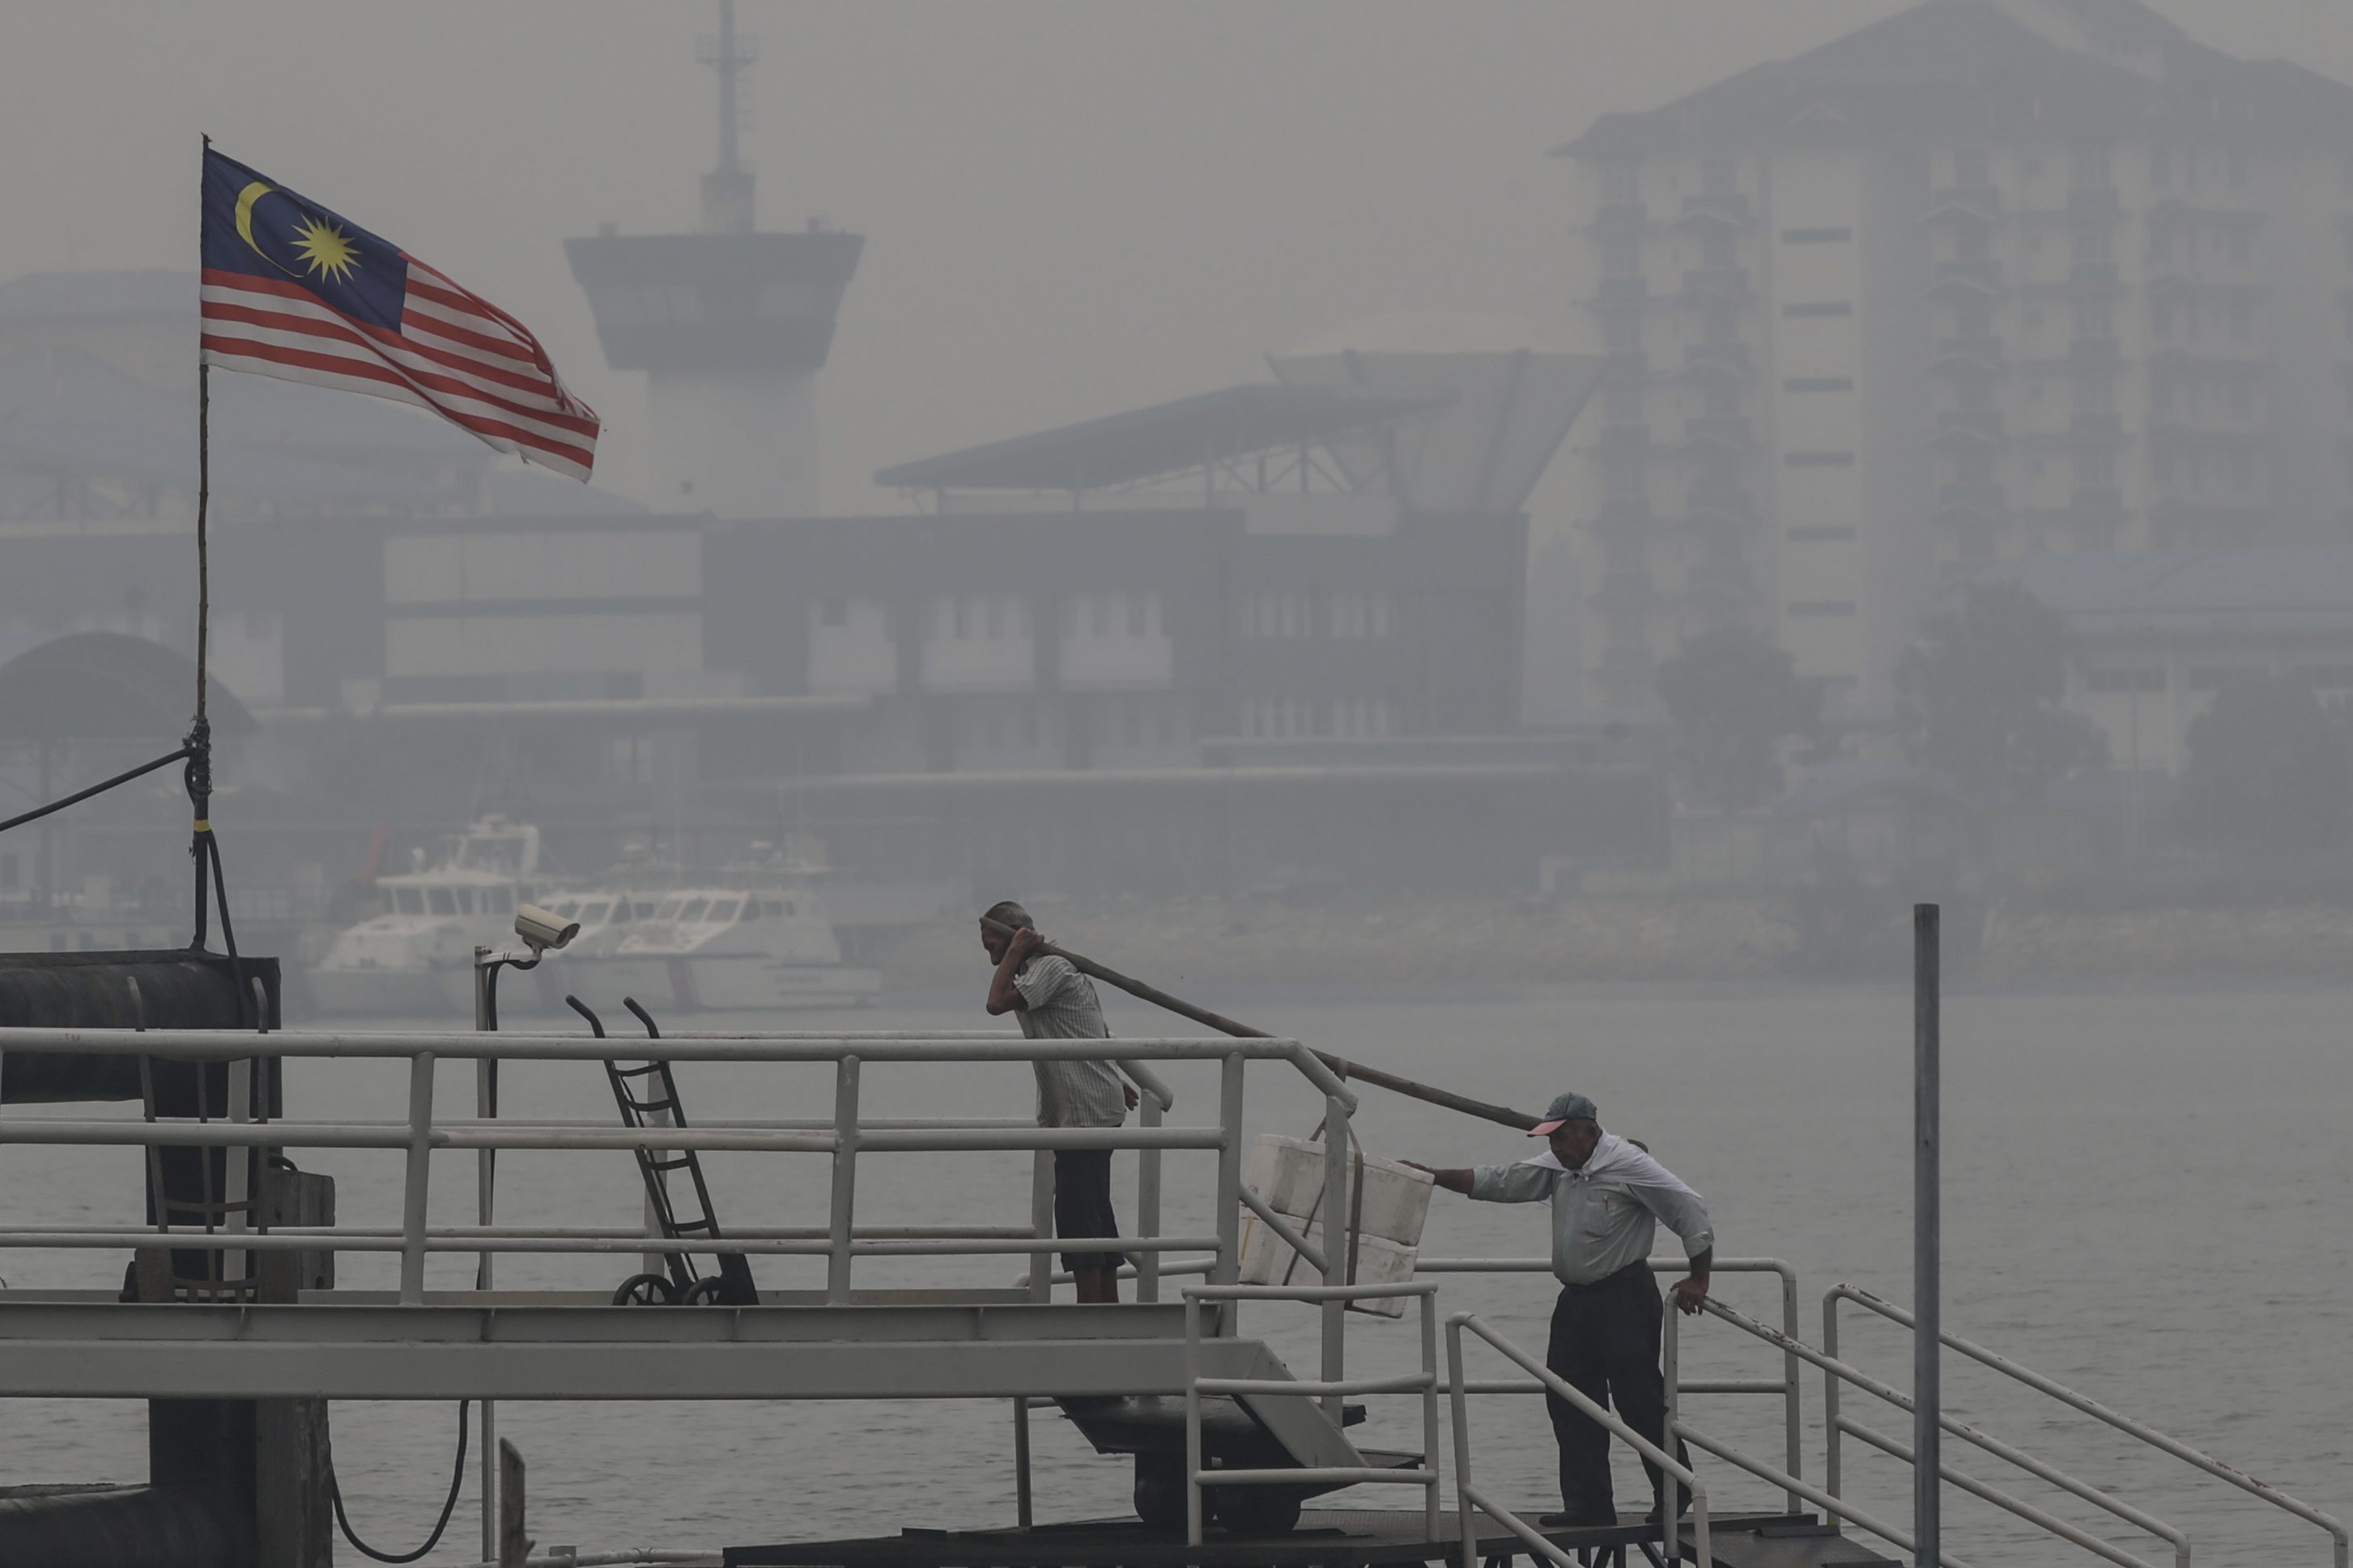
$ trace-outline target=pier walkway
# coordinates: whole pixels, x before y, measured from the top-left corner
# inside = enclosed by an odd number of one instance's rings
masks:
[[[1667,1555],[1656,1526],[1551,1532],[1481,1482],[1470,1399],[1551,1390],[1661,1462],[1691,1507],[1675,1553],[1727,1568],[1806,1568],[1887,1561],[1811,1519],[1835,1520],[1909,1556],[1909,1532],[1845,1495],[1840,1452],[1852,1440],[1910,1463],[1909,1450],[1850,1407],[1856,1395],[1909,1409],[1908,1394],[1839,1357],[1839,1313],[1862,1311],[1908,1328],[1903,1310],[1845,1285],[1827,1293],[1820,1346],[1801,1339],[1796,1271],[1773,1258],[1718,1258],[1717,1274],[1777,1276],[1778,1325],[1712,1299],[1706,1310],[1768,1357],[1768,1375],[1705,1381],[1679,1372],[1681,1320],[1668,1315],[1669,1422],[1703,1471],[1679,1465],[1475,1316],[1437,1306],[1451,1273],[1545,1270],[1544,1259],[1423,1259],[1413,1282],[1361,1285],[1242,1183],[1247,1089],[1254,1072],[1303,1078],[1324,1104],[1327,1149],[1348,1148],[1353,1089],[1297,1041],[1250,1038],[1030,1041],[1002,1033],[700,1035],[620,1041],[574,1034],[0,1030],[0,1058],[124,1056],[228,1064],[229,1116],[80,1119],[0,1112],[0,1144],[120,1146],[132,1183],[142,1151],[219,1150],[227,1195],[253,1189],[268,1154],[325,1148],[390,1150],[404,1164],[397,1226],[271,1225],[232,1205],[218,1226],[112,1226],[7,1216],[0,1247],[208,1258],[196,1299],[124,1300],[114,1293],[0,1288],[0,1395],[311,1404],[323,1462],[324,1400],[480,1401],[484,1559],[499,1557],[498,1402],[965,1398],[1011,1403],[1020,1530],[734,1549],[730,1563],[935,1568],[1075,1568],[1091,1563],[1493,1563],[1520,1553],[1570,1568],[1578,1553]],[[498,1289],[497,1260],[525,1253],[657,1258],[689,1245],[642,1224],[564,1228],[499,1223],[494,1160],[499,1150],[565,1151],[577,1159],[713,1150],[826,1161],[827,1224],[801,1229],[731,1228],[692,1241],[699,1251],[822,1260],[822,1289],[758,1291],[754,1304],[617,1305],[603,1296]],[[670,1061],[825,1064],[833,1078],[829,1116],[618,1126],[497,1114],[499,1061],[639,1062],[655,1054]],[[1143,1098],[1135,1123],[1114,1129],[1043,1129],[1025,1121],[879,1118],[862,1110],[862,1073],[879,1064],[1033,1061],[1098,1055],[1109,1047]],[[860,1162],[911,1151],[1028,1152],[1034,1171],[1027,1222],[999,1226],[877,1226],[860,1217]],[[1947,1416],[1943,1430],[2120,1524],[2126,1545],[1947,1464],[1943,1478],[2053,1539],[2121,1568],[2193,1568],[2186,1532],[2000,1437]],[[1139,1521],[1039,1527],[1028,1489],[1028,1420],[1041,1402],[1054,1402],[1098,1450],[1133,1458]],[[259,1119],[250,1088],[309,1062],[354,1058],[405,1063],[409,1113],[397,1121]],[[1941,1342],[1968,1358],[2326,1532],[2335,1568],[2349,1568],[2344,1526],[2260,1480],[1948,1332]],[[1125,1149],[1135,1156],[1134,1235],[1103,1241],[1051,1238],[1051,1152]],[[280,1254],[396,1256],[398,1288],[373,1292],[265,1286]],[[1743,1453],[1689,1419],[1688,1400],[1724,1394],[1780,1401],[1781,1455]],[[1135,1301],[1104,1306],[1053,1303],[1054,1254],[1113,1249],[1133,1255]],[[1406,1368],[1351,1369],[1346,1310],[1378,1302],[1419,1319],[1419,1353]],[[1314,1308],[1316,1365],[1294,1369],[1240,1325],[1246,1304],[1261,1300]],[[967,1258],[994,1279],[944,1289],[878,1290],[857,1280],[861,1259]],[[1319,1283],[1275,1288],[1239,1283],[1245,1214],[1295,1249]],[[1161,1165],[1170,1152],[1215,1162],[1209,1209],[1188,1231],[1163,1225]],[[1359,1447],[1349,1430],[1373,1399],[1410,1401],[1419,1440],[1405,1452]],[[1170,1060],[1215,1068],[1215,1103],[1183,1122],[1154,1067]],[[1829,1452],[1819,1483],[1801,1464],[1800,1376],[1821,1373]],[[434,1161],[474,1159],[474,1212],[455,1218],[432,1209]],[[1360,1487],[1407,1488],[1419,1505],[1397,1513],[1302,1509],[1314,1497]],[[1778,1496],[1768,1514],[1715,1509],[1707,1484],[1747,1478]],[[436,1074],[471,1068],[476,1114],[437,1114]],[[473,1260],[473,1289],[427,1289],[427,1261],[438,1252]],[[1350,1215],[1351,1161],[1324,1158],[1321,1213]]]

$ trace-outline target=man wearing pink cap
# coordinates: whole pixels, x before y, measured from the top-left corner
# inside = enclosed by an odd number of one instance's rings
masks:
[[[1658,1222],[1663,1222],[1683,1240],[1692,1272],[1672,1289],[1676,1307],[1689,1315],[1700,1312],[1707,1295],[1715,1237],[1702,1196],[1635,1143],[1602,1130],[1593,1100],[1572,1092],[1556,1097],[1530,1135],[1548,1138],[1549,1152],[1515,1164],[1428,1170],[1439,1185],[1480,1201],[1552,1204],[1552,1267],[1562,1289],[1551,1321],[1546,1365],[1598,1404],[1612,1405],[1627,1424],[1664,1449],[1665,1394],[1660,1363],[1663,1302],[1647,1261]],[[1549,1391],[1547,1405],[1558,1446],[1563,1514],[1544,1516],[1547,1527],[1617,1524],[1605,1428]],[[1655,1502],[1650,1519],[1660,1521],[1663,1475],[1645,1458]],[[1672,1452],[1687,1464],[1685,1447],[1678,1440]]]

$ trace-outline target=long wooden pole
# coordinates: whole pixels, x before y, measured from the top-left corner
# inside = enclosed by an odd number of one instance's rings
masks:
[[[1338,1076],[1524,1131],[1538,1124],[1540,1118],[1510,1108],[1480,1100],[1379,1069],[1366,1067],[1329,1052],[1316,1050],[1314,1054]],[[1143,1000],[1227,1035],[1245,1038],[1276,1038],[1269,1033],[1216,1013],[1053,943],[1046,942],[1038,951],[1064,958],[1079,971]],[[985,916],[980,918],[982,927],[1009,938],[1015,929]]]

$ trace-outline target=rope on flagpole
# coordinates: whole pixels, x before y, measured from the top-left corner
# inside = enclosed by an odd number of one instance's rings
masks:
[[[200,318],[198,367],[199,413],[198,480],[195,520],[198,584],[195,647],[196,685],[195,716],[185,743],[188,758],[184,778],[193,814],[191,856],[194,867],[195,931],[191,947],[203,951],[208,939],[209,875],[211,869],[209,801],[212,791],[210,731],[207,710],[209,603],[208,504],[209,499],[209,368],[204,355]],[[204,161],[200,158],[200,258],[202,243],[202,200]],[[209,155],[210,136],[202,136],[203,153]]]
[[[195,950],[205,950],[208,932],[208,906],[216,903],[239,1019],[246,1018],[248,994],[229,912],[222,858],[210,819],[211,773],[211,734],[208,715],[209,567],[209,366],[204,355],[200,310],[198,366],[199,439],[196,520],[198,599],[195,636],[196,693],[195,716],[184,747],[188,756],[185,775],[193,817],[191,851],[195,882]],[[200,270],[201,274],[203,166],[200,163]],[[202,137],[203,151],[208,159],[210,138]],[[254,1020],[266,1028],[266,1017]]]

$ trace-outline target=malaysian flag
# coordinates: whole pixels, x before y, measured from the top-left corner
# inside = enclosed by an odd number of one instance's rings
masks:
[[[386,397],[430,409],[493,447],[586,481],[590,477],[600,425],[596,415],[562,384],[539,342],[518,321],[388,242],[228,158],[206,149],[202,196],[202,354],[206,363]]]

